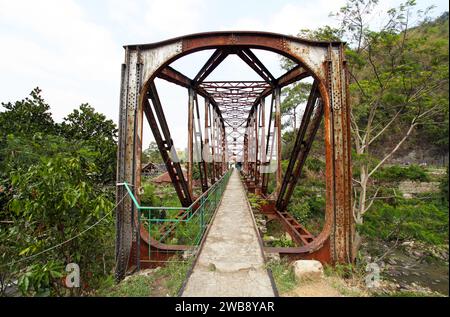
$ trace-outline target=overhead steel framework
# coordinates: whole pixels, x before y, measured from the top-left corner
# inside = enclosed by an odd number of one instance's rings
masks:
[[[141,180],[140,172],[144,115],[148,122],[181,204],[186,208],[194,202],[193,177],[194,164],[198,165],[202,192],[206,191],[227,171],[229,161],[242,162],[242,172],[248,190],[261,194],[273,202],[264,209],[268,214],[281,220],[286,229],[297,243],[299,247],[283,248],[266,248],[266,252],[275,252],[295,258],[314,258],[326,262],[351,262],[354,258],[354,227],[351,207],[350,116],[347,67],[341,42],[316,42],[274,33],[241,31],[237,32],[214,32],[189,35],[151,44],[125,46],[125,62],[122,66],[120,104],[117,181],[129,183],[138,197]],[[289,214],[287,207],[318,129],[323,120],[324,124],[326,175],[326,203],[325,222],[322,232],[315,237]],[[145,248],[164,249],[170,251],[185,250],[181,247],[154,244],[145,229],[137,227],[135,207],[121,186],[117,188],[117,201],[116,276],[120,280],[129,268],[144,258]],[[281,167],[281,88],[307,77],[313,77],[313,83],[287,169],[283,174]],[[160,99],[154,81],[156,77],[188,89],[187,109],[188,155],[186,177],[179,161],[165,115],[163,103]],[[261,77],[261,81],[206,81],[207,77],[231,54],[239,57]],[[215,51],[192,80],[169,65],[176,60],[192,53],[211,49]],[[255,49],[271,51],[291,59],[296,66],[276,79],[254,53]],[[276,187],[274,193],[267,193],[270,175],[275,175]],[[203,119],[200,115],[198,97],[204,98]]]

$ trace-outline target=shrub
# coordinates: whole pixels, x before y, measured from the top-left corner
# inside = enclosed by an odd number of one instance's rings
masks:
[[[142,190],[140,194],[140,202],[142,206],[153,206],[157,203],[155,193],[155,186],[151,183],[146,183],[142,186]]]
[[[375,173],[373,178],[381,181],[392,182],[401,181],[405,180],[420,181],[424,182],[429,181],[429,177],[425,169],[417,165],[411,165],[407,167],[403,167],[398,165],[391,166],[387,166],[382,168]]]
[[[360,228],[360,232],[371,238],[380,238],[384,240],[407,239],[414,239],[433,244],[443,244],[448,242],[448,209],[436,203],[430,202],[425,203],[412,201],[414,202],[404,202],[395,206],[384,203],[378,203],[374,204],[372,210],[366,214],[364,223]]]
[[[319,159],[312,157],[308,157],[305,164],[308,169],[308,170],[316,172],[318,172],[325,169],[325,162]]]

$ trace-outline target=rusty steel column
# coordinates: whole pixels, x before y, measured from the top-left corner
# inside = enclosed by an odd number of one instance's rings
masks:
[[[227,151],[226,136],[226,132],[224,127],[222,126],[221,132],[222,138],[222,170],[221,168],[222,174],[223,176],[227,169],[227,161],[226,163],[227,157]]]
[[[194,126],[193,128],[194,120],[194,91],[191,87],[188,90],[188,136],[187,153],[186,157],[188,162],[187,167],[188,189],[191,196],[193,195],[193,138],[193,134]]]
[[[256,185],[259,190],[260,191],[262,187],[261,180],[261,170],[264,165],[265,167],[266,160],[265,129],[265,98],[262,98],[260,102],[260,107],[261,111],[260,116],[260,125],[261,131],[260,140],[261,140],[259,152],[259,165],[257,171],[257,180]]]
[[[333,170],[333,195],[329,198],[333,198],[333,213],[334,226],[331,232],[331,254],[334,262],[347,263],[352,262],[355,257],[353,248],[354,234],[354,225],[352,212],[351,195],[351,175],[350,114],[350,110],[347,87],[348,77],[344,55],[343,45],[336,47],[330,46],[328,50],[329,56],[327,71],[328,79],[328,88],[330,99],[330,118],[329,127],[331,128],[330,139],[332,146],[327,146],[328,155],[332,158],[331,167]]]
[[[135,191],[140,185],[140,170],[140,158],[142,147],[142,112],[138,102],[139,94],[142,83],[142,65],[140,61],[139,53],[135,51],[126,50],[125,64],[122,67],[121,94],[120,101],[119,130],[117,162],[117,183],[128,182]],[[138,255],[132,249],[133,242],[136,242],[136,238],[137,232],[135,224],[136,211],[130,197],[126,193],[124,187],[118,187],[116,197],[117,204],[116,213],[116,226],[118,234],[116,236],[116,258],[115,277],[117,281],[121,280],[127,272],[130,260],[136,265],[138,260]]]
[[[259,112],[259,104],[257,104],[256,107],[254,117],[255,115],[254,127],[255,125],[255,134],[254,132],[255,138],[255,143],[254,141],[255,147],[255,154],[254,173],[254,178],[255,188],[257,187],[258,177],[258,156],[259,150],[258,152],[259,144],[259,128],[258,130],[259,124],[258,118]]]
[[[204,100],[205,104],[204,111],[205,112],[204,117],[204,133],[205,135],[203,151],[202,155],[203,159],[207,158],[206,167],[207,173],[209,173],[211,186],[213,183],[214,185],[214,173],[212,168],[211,170],[211,160],[213,163],[212,155],[211,157],[210,137],[209,135],[210,131],[209,110],[209,100],[210,99],[206,98]]]
[[[276,136],[277,152],[276,150],[277,156],[277,160],[276,183],[276,195],[278,196],[280,190],[282,185],[282,173],[281,156],[282,146],[281,142],[282,138],[281,124],[281,103],[280,99],[281,91],[280,87],[275,87],[274,91],[275,105],[275,130]]]
[[[247,175],[248,171],[248,137],[247,133],[244,134],[243,149],[243,171],[244,175]]]

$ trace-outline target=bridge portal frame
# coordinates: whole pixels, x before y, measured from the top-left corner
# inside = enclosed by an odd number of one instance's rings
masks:
[[[281,120],[279,106],[280,88],[308,76],[314,78],[323,108],[326,170],[326,201],[325,222],[322,232],[311,241],[300,247],[274,251],[294,255],[300,258],[316,258],[326,263],[351,262],[354,258],[354,224],[352,210],[350,113],[347,66],[342,42],[323,42],[311,41],[285,35],[265,32],[234,31],[201,33],[183,36],[156,43],[125,46],[125,61],[122,65],[121,79],[117,176],[118,183],[128,182],[137,194],[141,182],[140,175],[144,113],[147,118],[182,204],[186,206],[192,202],[191,179],[186,180],[178,163],[172,161],[170,153],[174,150],[172,141],[153,80],[160,77],[197,92],[205,97],[212,106],[213,113],[209,116],[218,119],[221,138],[216,150],[222,154],[221,160],[213,163],[213,174],[223,174],[226,169],[225,155],[226,141],[224,121],[214,102],[197,85],[199,78],[191,80],[167,65],[186,55],[208,49],[241,49],[245,52],[254,49],[268,50],[287,57],[299,65],[278,79],[269,78],[274,87],[260,95],[250,114],[259,112],[258,106],[264,102],[262,98],[274,92],[278,96],[276,100],[275,127],[281,133]],[[130,198],[126,196],[123,187],[117,187],[116,229],[116,278],[121,279],[129,268],[133,258],[139,259],[139,242],[142,235],[141,228],[136,227],[136,212]],[[292,171],[282,179],[280,164],[277,170],[277,192],[279,197],[283,188],[295,186],[299,175]],[[224,58],[218,51],[200,76],[204,79]],[[193,113],[194,92],[189,99],[189,113]],[[299,149],[291,159],[295,161],[301,157],[301,143]],[[286,206],[290,196],[282,196],[288,198],[283,201],[277,201],[277,206]],[[189,134],[192,138],[193,118],[189,117]],[[255,64],[255,70],[264,75],[264,69]],[[154,112],[148,103],[150,98],[154,107]],[[264,174],[262,174],[262,186],[264,190]],[[191,164],[187,174],[192,175]],[[204,168],[205,174],[201,179],[208,179]],[[259,176],[260,172],[256,171],[255,175]],[[277,138],[282,138],[279,132]],[[279,139],[278,150],[281,144]]]

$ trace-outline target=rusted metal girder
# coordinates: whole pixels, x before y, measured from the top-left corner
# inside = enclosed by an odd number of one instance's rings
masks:
[[[300,178],[303,166],[305,162],[321,120],[323,112],[321,104],[316,108],[317,101],[319,97],[317,81],[315,81],[312,86],[299,130],[298,131],[287,169],[285,173],[280,191],[277,200],[276,206],[279,211],[285,211],[295,187]],[[311,117],[313,116],[315,108],[317,110],[310,126]]]
[[[151,82],[147,96],[151,99],[161,129],[160,131],[154,114],[147,98],[144,99],[143,105],[143,109],[149,123],[159,150],[165,164],[168,172],[181,203],[185,207],[191,205],[193,201],[192,196],[178,160],[174,161],[170,156],[176,156],[175,148],[170,133],[160,100],[154,83]]]
[[[140,161],[142,146],[143,112],[154,127],[151,132],[159,139],[158,145],[167,167],[183,205],[187,205],[192,199],[179,165],[171,161],[169,153],[173,145],[154,83],[155,76],[187,88],[208,99],[211,106],[209,140],[213,157],[211,177],[218,178],[227,167],[227,157],[240,151],[244,165],[244,171],[249,171],[249,135],[243,136],[242,129],[247,128],[251,118],[255,118],[252,132],[253,142],[258,144],[256,161],[252,171],[255,182],[259,185],[258,174],[261,169],[261,191],[266,194],[269,174],[263,173],[269,166],[270,160],[276,152],[278,165],[276,176],[280,210],[273,211],[287,224],[294,224],[285,208],[289,200],[288,196],[294,185],[288,181],[283,186],[280,163],[281,141],[280,88],[308,76],[313,77],[316,82],[324,119],[326,174],[326,203],[325,222],[322,232],[314,237],[308,236],[307,231],[296,229],[295,223],[292,230],[300,234],[296,237],[304,244],[300,247],[275,250],[280,253],[307,258],[316,257],[328,262],[351,262],[355,254],[353,248],[354,226],[351,209],[350,110],[348,102],[348,78],[343,46],[341,42],[318,42],[267,32],[214,32],[189,35],[157,43],[125,46],[126,56],[122,71],[119,129],[117,181],[131,184],[137,196],[140,185]],[[135,226],[136,213],[129,197],[126,197],[122,187],[117,189],[116,229],[116,278],[121,279],[134,261],[127,260],[141,257],[139,243],[144,233]],[[251,90],[243,87],[233,96],[230,89],[228,96],[216,88],[214,97],[208,89],[220,83],[209,83],[209,87],[202,87],[206,78],[229,54],[236,54],[262,77],[266,86]],[[216,51],[192,80],[169,66],[174,61],[189,54],[211,49]],[[276,80],[253,53],[254,49],[266,50],[283,55],[298,65]],[[261,100],[272,94],[267,135],[261,126],[263,120]],[[316,111],[312,116],[310,127],[317,119]],[[307,132],[306,143],[312,138],[314,133]],[[269,157],[268,162],[261,159],[265,154]],[[297,164],[292,169],[296,174]]]

